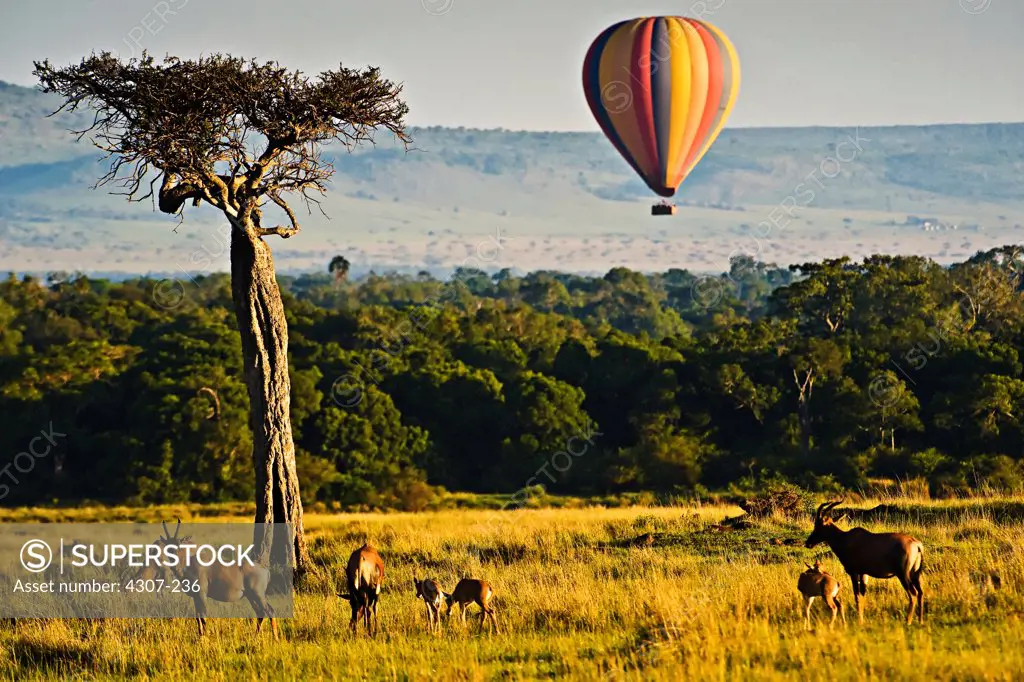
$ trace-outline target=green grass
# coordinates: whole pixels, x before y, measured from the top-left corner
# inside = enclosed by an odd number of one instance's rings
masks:
[[[255,638],[253,621],[212,620],[206,638],[197,638],[195,621],[26,621],[0,627],[0,679],[292,679],[477,680],[558,678],[589,679],[1014,679],[1024,667],[1024,600],[1019,592],[1024,575],[1024,523],[1018,514],[1000,512],[1024,501],[1006,500],[900,503],[900,511],[863,524],[873,530],[902,529],[925,542],[926,620],[924,626],[904,624],[905,599],[896,581],[870,581],[863,625],[856,624],[849,583],[828,548],[803,549],[810,520],[775,517],[738,530],[723,530],[719,523],[740,511],[729,506],[538,509],[510,512],[450,510],[412,514],[311,514],[306,518],[313,558],[322,572],[296,600],[296,618],[281,621],[282,642],[275,644],[268,631]],[[456,616],[435,636],[427,632],[424,606],[413,598],[412,577],[435,576],[449,591],[461,576],[478,576],[492,582],[501,634],[479,634],[475,606],[466,629]],[[388,568],[380,610],[382,631],[376,639],[348,633],[349,609],[333,595],[349,553],[366,539],[377,545]],[[830,632],[822,605],[814,609],[816,631],[804,632],[795,580],[805,562],[819,557],[840,582],[851,622]],[[208,520],[238,518],[239,506],[152,508],[133,517],[125,510],[20,510],[4,514],[4,521],[159,519],[177,515]],[[1001,576],[998,591],[979,580],[982,572]]]

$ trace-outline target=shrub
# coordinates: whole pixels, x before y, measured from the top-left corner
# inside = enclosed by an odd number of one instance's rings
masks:
[[[994,493],[1012,493],[1024,489],[1024,466],[1019,462],[1005,455],[983,455],[970,458],[958,466],[939,471],[931,477],[930,481],[937,495],[942,496],[963,496],[973,492]]]
[[[813,511],[813,499],[808,492],[797,486],[787,482],[776,482],[771,484],[762,492],[751,499],[745,499],[737,504],[751,517],[766,517],[777,515],[793,517],[805,515]]]

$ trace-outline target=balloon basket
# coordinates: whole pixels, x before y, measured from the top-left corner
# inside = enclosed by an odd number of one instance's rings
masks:
[[[653,216],[666,215],[676,215],[676,206],[665,203],[656,204],[651,207],[651,213]]]

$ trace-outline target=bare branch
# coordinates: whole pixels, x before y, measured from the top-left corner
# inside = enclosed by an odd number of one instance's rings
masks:
[[[294,213],[290,207],[275,193],[266,195],[288,215],[292,227],[279,226],[271,228],[259,228],[259,236],[277,235],[283,238],[288,238],[298,233],[301,229]]]
[[[286,239],[297,234],[301,229],[297,227],[276,226],[272,228],[258,228],[257,233],[261,237],[265,236],[276,235]]]

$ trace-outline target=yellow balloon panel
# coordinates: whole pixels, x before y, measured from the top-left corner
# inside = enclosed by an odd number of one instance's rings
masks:
[[[590,46],[583,68],[584,91],[593,114],[607,137],[651,189],[661,196],[671,197],[707,152],[725,125],[738,94],[740,79],[739,59],[733,45],[720,30],[703,21],[682,17],[644,17],[616,23],[600,34]]]

